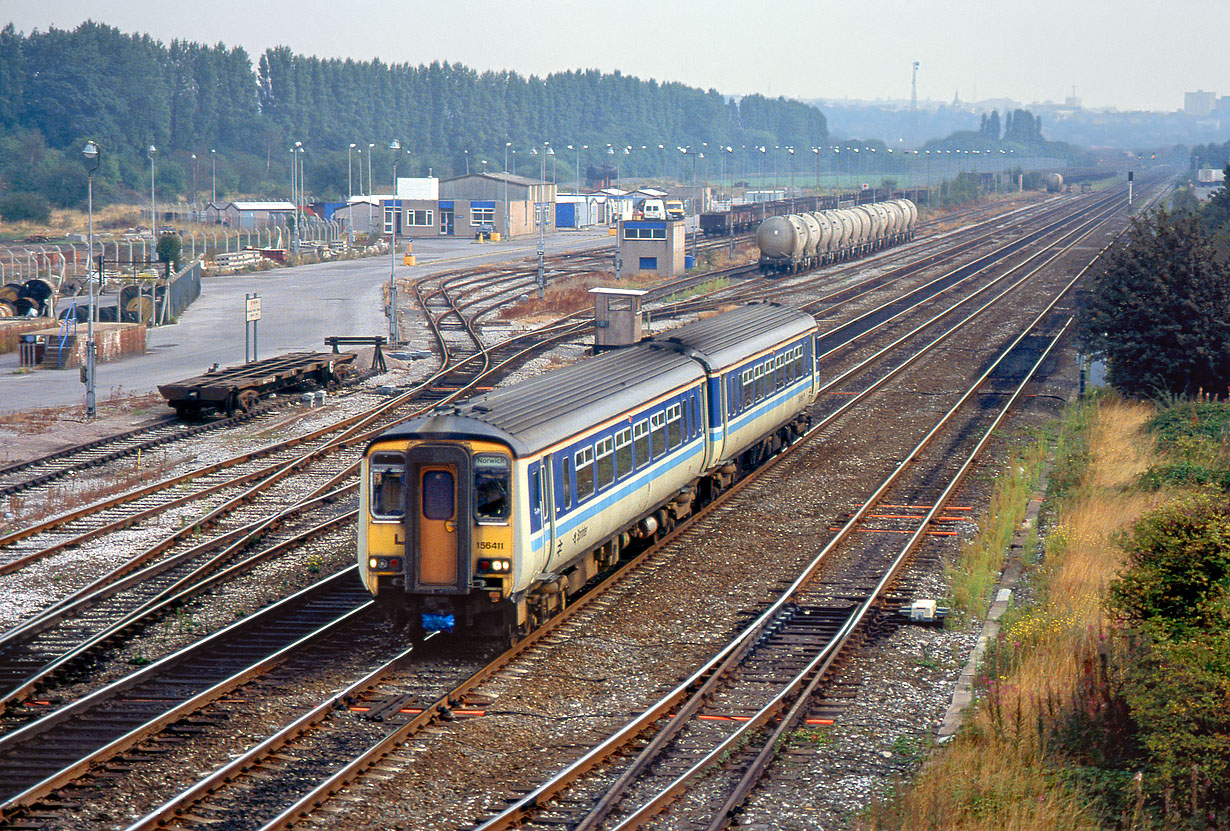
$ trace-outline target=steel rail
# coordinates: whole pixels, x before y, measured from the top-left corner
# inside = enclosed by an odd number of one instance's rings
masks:
[[[190,696],[154,718],[93,750],[66,767],[0,802],[0,821],[12,815],[14,809],[28,805],[81,776],[91,765],[131,748],[152,734],[271,669],[294,651],[334,631],[342,632],[354,617],[373,607],[375,602],[368,600],[243,669]],[[316,594],[353,580],[357,567],[352,566],[265,609],[73,702],[33,723],[0,737],[0,753],[10,751],[74,717],[82,716],[123,692],[207,651],[213,645],[248,629],[253,629]]]
[[[732,655],[746,643],[754,640],[788,603],[809,576],[836,547],[852,534],[856,525],[873,507],[922,448],[916,448],[889,476],[851,517],[792,584],[753,622],[673,690],[606,740],[590,750],[576,762],[493,817],[477,827],[475,831],[490,831],[511,826],[527,818],[529,813],[638,736],[647,728],[672,711],[679,701],[685,700],[698,683],[730,661]],[[890,370],[886,376],[855,397],[860,400],[894,376],[987,308],[987,304],[929,343],[926,348]],[[814,426],[795,446],[813,438],[853,405],[853,401]],[[969,388],[971,395],[989,374],[990,370]],[[715,751],[706,756],[707,763],[717,759],[721,751]],[[1002,361],[1010,351],[1005,349],[994,363]],[[1068,290],[1069,284],[1057,297],[1055,302]],[[672,719],[671,730],[679,719]]]

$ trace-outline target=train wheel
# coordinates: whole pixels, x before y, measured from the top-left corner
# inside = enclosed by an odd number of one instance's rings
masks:
[[[245,413],[251,411],[259,401],[259,394],[253,390],[246,390],[239,394],[237,404],[238,409]]]

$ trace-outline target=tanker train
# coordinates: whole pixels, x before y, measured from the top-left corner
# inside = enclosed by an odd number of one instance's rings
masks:
[[[474,634],[516,638],[564,608],[567,598],[608,566],[653,541],[808,428],[806,409],[817,393],[813,343],[818,328],[810,315],[775,304],[753,304],[675,329],[629,348],[606,353],[433,412],[386,431],[366,446],[361,467],[358,556],[362,580],[378,602],[418,631],[458,628]]]
[[[917,209],[914,203],[906,198],[842,209],[804,212],[769,218],[762,223],[757,232],[757,244],[761,252],[759,262],[761,274],[793,273],[837,261],[850,259],[912,238],[917,220]]]

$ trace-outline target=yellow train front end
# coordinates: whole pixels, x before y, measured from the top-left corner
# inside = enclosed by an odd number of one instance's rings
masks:
[[[476,634],[505,635],[517,616],[511,600],[515,571],[514,459],[508,445],[478,440],[452,440],[404,436],[392,431],[372,442],[362,460],[359,529],[359,568],[366,587],[393,619],[408,624],[415,632],[463,628]]]

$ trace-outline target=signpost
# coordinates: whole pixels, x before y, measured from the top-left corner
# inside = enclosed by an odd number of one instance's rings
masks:
[[[257,328],[258,322],[261,318],[261,302],[259,294],[245,294],[245,363],[257,361]]]

